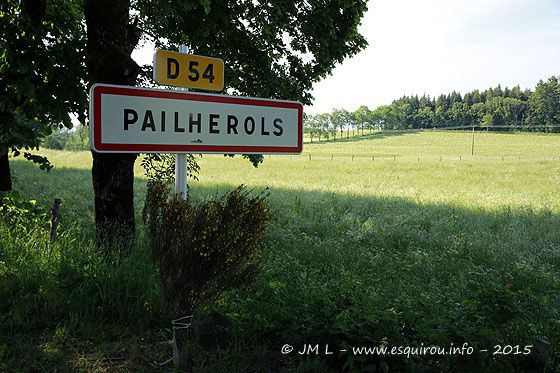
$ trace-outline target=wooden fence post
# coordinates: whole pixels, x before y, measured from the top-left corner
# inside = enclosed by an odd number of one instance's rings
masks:
[[[51,244],[55,242],[56,240],[56,232],[58,227],[59,221],[60,211],[61,199],[55,197],[53,205],[53,208],[51,212],[51,216],[50,237],[50,242]]]

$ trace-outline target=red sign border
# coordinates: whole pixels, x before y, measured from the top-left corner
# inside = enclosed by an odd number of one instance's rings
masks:
[[[214,153],[221,154],[300,154],[303,149],[303,105],[299,102],[221,95],[144,88],[101,84],[95,84],[90,88],[90,139],[93,138],[92,149],[97,152],[132,153],[199,153],[210,154]],[[127,144],[103,143],[101,139],[101,97],[104,94],[155,98],[174,99],[203,102],[224,103],[230,104],[285,108],[298,110],[298,145],[294,147],[250,146],[208,145],[144,144]],[[91,118],[91,113],[93,113],[93,122]]]

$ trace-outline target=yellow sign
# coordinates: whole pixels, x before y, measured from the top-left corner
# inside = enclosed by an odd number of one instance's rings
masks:
[[[224,84],[224,63],[221,59],[162,50],[158,50],[154,56],[153,76],[155,81],[159,84],[185,87],[217,91],[223,90]]]

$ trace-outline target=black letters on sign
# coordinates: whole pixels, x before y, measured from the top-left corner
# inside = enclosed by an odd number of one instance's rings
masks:
[[[154,120],[153,115],[151,110],[146,110],[143,123],[141,130],[141,131],[145,131],[148,127],[149,128],[153,131],[156,131],[155,123]]]
[[[261,119],[261,135],[269,136],[267,135],[271,134],[267,131],[266,132],[265,125],[265,119],[263,116]]]
[[[228,115],[227,118],[227,133],[230,134],[233,132],[233,133],[238,134],[237,128],[238,122],[238,120],[236,116],[232,115]]]
[[[138,113],[133,109],[129,109],[125,108],[124,111],[124,131],[128,130],[129,125],[136,123],[138,119]],[[132,119],[130,116],[132,113]]]
[[[273,122],[273,126],[278,130],[273,131],[273,134],[277,136],[281,136],[283,132],[283,128],[281,125],[283,122],[281,118],[276,118]]]
[[[193,113],[189,113],[189,132],[192,133],[193,131],[193,126],[197,126],[197,133],[201,133],[201,120],[202,114],[200,113],[197,114],[197,118],[195,121],[193,118]]]
[[[249,116],[245,119],[244,124],[245,132],[249,135],[253,134],[253,133],[255,129],[255,123],[254,119],[250,116]],[[248,125],[250,122],[250,128]]]
[[[169,57],[167,60],[167,78],[172,79],[176,79],[179,75],[179,62],[174,58]],[[172,72],[172,65],[174,65],[174,72]]]
[[[185,132],[185,129],[179,126],[179,114],[180,113],[176,112],[174,114],[174,132]]]
[[[217,118],[218,120],[220,116],[217,114],[210,114],[209,117],[210,127],[209,132],[211,133],[218,134],[220,133],[219,129],[215,128],[218,126]]]

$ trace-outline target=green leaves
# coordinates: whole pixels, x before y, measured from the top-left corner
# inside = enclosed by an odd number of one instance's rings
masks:
[[[211,0],[200,0],[200,3],[203,7],[206,14],[209,14],[211,9]]]
[[[0,34],[4,36],[0,42],[0,117],[2,123],[2,132],[0,136],[0,149],[10,149],[16,153],[20,148],[38,148],[41,138],[49,134],[60,124],[69,127],[73,126],[69,114],[73,112],[83,117],[87,106],[87,100],[84,82],[86,82],[83,52],[85,45],[85,32],[82,21],[82,14],[76,1],[68,0],[57,2],[49,2],[45,12],[30,9],[20,8],[20,2],[15,0],[5,0],[0,6]],[[39,164],[41,169],[49,170],[52,166],[44,157],[32,156],[27,152],[26,159]]]
[[[331,0],[327,1],[306,1],[296,0],[284,1],[280,4],[274,1],[245,2],[200,0],[187,5],[183,2],[177,1],[163,3],[152,0],[139,0],[133,5],[139,12],[141,26],[145,33],[158,41],[158,46],[172,48],[179,44],[187,44],[192,52],[222,58],[225,62],[226,90],[231,89],[243,95],[298,100],[308,104],[313,99],[310,93],[313,83],[328,75],[337,63],[363,49],[367,44],[364,38],[358,33],[357,28],[367,8],[366,1]]]
[[[560,78],[552,75],[547,82],[539,81],[532,96],[529,101],[530,105],[530,115],[528,119],[528,122],[533,125],[544,125],[549,126],[560,125]]]
[[[175,162],[176,158],[175,154],[161,154],[153,153],[151,154],[146,154],[141,161],[141,165],[144,169],[148,179],[153,182],[158,181],[168,185],[174,183],[175,179]],[[187,162],[187,177],[198,181],[198,175],[200,168],[193,154],[186,154]]]
[[[28,200],[16,191],[10,191],[6,193],[0,193],[0,218],[12,225],[17,225],[22,229],[28,231],[37,227],[45,229],[48,225],[49,220],[49,216],[45,209],[38,205],[35,200]]]
[[[54,167],[49,161],[46,157],[38,155],[30,154],[32,153],[25,152],[24,155],[25,159],[34,163],[38,164],[40,169],[42,170],[49,171]]]

